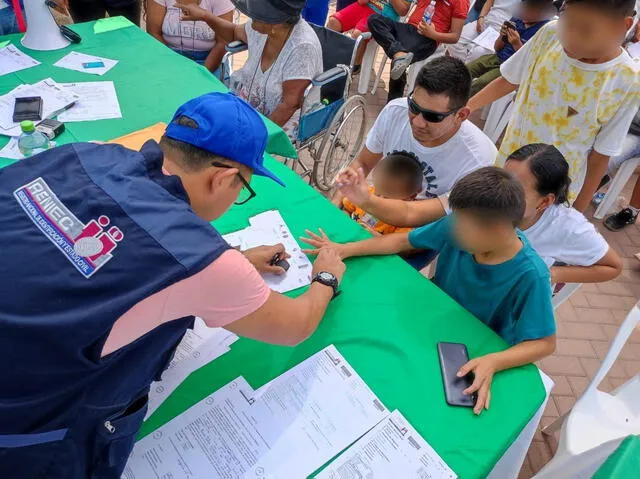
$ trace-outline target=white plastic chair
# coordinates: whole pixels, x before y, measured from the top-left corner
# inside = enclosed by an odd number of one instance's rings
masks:
[[[598,390],[597,387],[605,377],[631,334],[640,322],[640,309],[637,303],[632,309],[620,327],[599,369],[585,391],[570,411],[541,431],[549,435],[562,427],[559,445],[555,457],[534,477],[539,478],[574,478],[589,477],[600,466],[607,456],[606,451],[614,449],[621,440],[630,434],[640,434],[640,373],[609,394]]]
[[[511,118],[514,106],[514,101],[516,93],[513,92],[497,100],[491,104],[486,120],[483,131],[495,144],[506,128]]]
[[[594,217],[597,219],[602,219],[613,209],[617,200],[626,184],[640,163],[640,157],[624,161],[609,184],[609,187],[602,201],[596,210]]]
[[[570,297],[574,293],[582,286],[582,283],[567,283],[562,287],[558,293],[553,296],[552,301],[554,310],[556,309]]]

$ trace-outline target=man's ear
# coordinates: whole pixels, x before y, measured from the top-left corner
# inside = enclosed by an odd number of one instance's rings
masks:
[[[213,193],[219,189],[223,187],[230,187],[236,176],[238,172],[238,168],[218,168],[215,167],[207,169],[207,182],[209,190],[209,193]]]
[[[457,119],[461,122],[465,121],[470,115],[471,111],[467,106],[463,106],[465,107],[460,108],[456,114]]]

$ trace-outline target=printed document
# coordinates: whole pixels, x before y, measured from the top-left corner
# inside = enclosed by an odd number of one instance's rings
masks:
[[[54,64],[54,66],[96,75],[102,75],[106,73],[118,63],[119,61],[77,52],[71,52]],[[89,63],[95,63],[98,62],[102,62],[105,66],[88,68],[82,65]]]
[[[315,479],[353,479],[357,478],[378,479],[453,479],[458,477],[446,464],[427,442],[420,436],[399,411],[395,410],[353,445],[319,474]]]
[[[62,84],[62,87],[78,95],[81,99],[74,104],[74,106],[58,115],[58,120],[62,122],[70,122],[100,120],[107,119],[122,118],[121,111],[113,81],[97,82],[68,83]]]
[[[14,45],[9,44],[0,49],[0,76],[26,69],[40,64],[40,62],[25,54]]]
[[[472,42],[483,47],[491,52],[495,51],[494,46],[495,42],[501,34],[491,27],[488,27],[474,39]]]
[[[285,479],[306,477],[364,434],[390,413],[335,348],[330,345],[254,392],[241,376],[212,394],[137,443],[127,465],[123,479],[146,479],[152,477],[191,478],[214,479],[218,478]]]

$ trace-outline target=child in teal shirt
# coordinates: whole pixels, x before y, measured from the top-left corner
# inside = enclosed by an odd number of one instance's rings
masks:
[[[343,259],[354,256],[393,254],[414,249],[432,249],[440,252],[434,283],[507,341],[511,347],[507,350],[472,359],[458,372],[459,377],[474,372],[474,384],[464,392],[469,395],[477,391],[478,397],[474,410],[477,415],[490,404],[490,388],[494,373],[533,362],[551,354],[555,349],[555,327],[549,270],[516,227],[525,213],[525,199],[522,185],[506,171],[495,167],[487,167],[475,171],[458,181],[451,192],[448,202],[454,214],[407,233],[400,233],[381,236],[354,243],[338,244],[332,242],[322,233],[318,235],[308,232],[311,237],[302,239],[316,248],[307,252],[314,253],[326,245],[335,248]]]

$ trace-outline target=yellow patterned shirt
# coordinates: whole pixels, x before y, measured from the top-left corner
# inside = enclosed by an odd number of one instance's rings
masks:
[[[620,153],[620,148],[640,103],[639,63],[631,58],[623,48],[617,58],[603,64],[587,64],[571,58],[566,54],[556,35],[557,22],[551,22],[544,27],[515,54],[501,65],[501,74],[510,83],[519,85],[514,110],[498,155],[497,164],[502,167],[507,156],[518,148],[531,143],[546,143],[555,145],[564,155],[569,164],[572,183],[570,199],[574,200],[581,189],[585,178],[588,154],[594,149],[602,155],[614,156]]]

